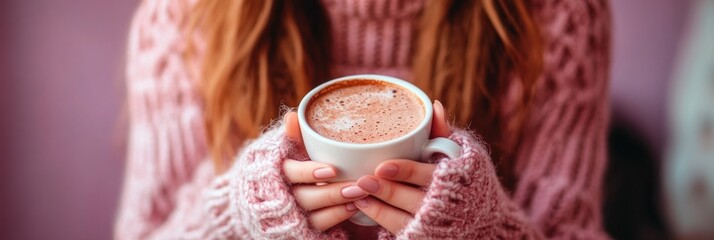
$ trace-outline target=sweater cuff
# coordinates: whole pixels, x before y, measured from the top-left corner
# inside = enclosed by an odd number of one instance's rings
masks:
[[[283,124],[274,127],[259,138],[250,143],[242,150],[229,171],[216,179],[211,189],[206,195],[208,199],[207,207],[211,215],[211,224],[216,231],[216,237],[221,239],[230,238],[277,239],[293,238],[300,239],[327,239],[344,238],[343,232],[338,230],[322,233],[309,226],[306,214],[297,204],[290,190],[290,184],[286,181],[282,172],[282,164],[284,159],[294,151],[293,144],[285,137]]]
[[[525,217],[517,207],[513,204],[505,193],[500,184],[486,146],[473,134],[464,130],[454,129],[450,139],[462,146],[461,156],[453,159],[443,158],[439,160],[421,207],[415,215],[413,220],[397,235],[397,239],[422,238],[446,238],[465,239],[488,238],[504,238],[508,239],[522,237],[529,227]]]

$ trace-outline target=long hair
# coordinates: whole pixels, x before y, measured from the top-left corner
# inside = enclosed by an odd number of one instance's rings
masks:
[[[243,141],[258,136],[262,127],[278,116],[281,103],[295,107],[302,96],[317,83],[326,80],[330,66],[329,52],[329,21],[324,10],[318,0],[269,0],[261,1],[239,0],[198,0],[190,19],[191,31],[200,31],[205,38],[205,48],[200,76],[206,106],[205,117],[208,141],[219,172]],[[414,45],[415,54],[412,61],[414,81],[433,98],[443,102],[447,110],[455,114],[455,124],[469,125],[476,129],[493,148],[493,153],[498,156],[508,156],[517,142],[504,140],[503,135],[518,136],[535,81],[540,71],[542,56],[538,31],[523,0],[445,0],[441,1],[427,1],[417,28],[419,34]],[[520,84],[522,104],[506,118],[499,110],[502,106],[499,100],[513,84]],[[501,171],[511,171],[506,157],[497,157]]]
[[[529,14],[528,7],[522,0],[449,0],[445,1],[428,1],[431,6],[426,6],[422,14],[413,70],[416,84],[434,98],[443,102],[447,110],[454,113],[455,121],[458,125],[466,125],[478,132],[491,147],[491,156],[505,185],[510,188],[515,182],[512,155],[520,137],[523,122],[527,113],[535,82],[542,69],[542,56],[541,43],[537,27]],[[500,112],[504,107],[502,101],[513,84],[520,84],[520,104],[509,112]]]
[[[225,169],[227,162],[241,143],[260,134],[261,128],[277,117],[281,104],[296,106],[300,98],[310,90],[314,82],[325,80],[328,76],[329,54],[323,49],[329,45],[329,23],[319,1],[275,0],[256,1],[248,0],[200,0],[195,6],[189,22],[189,34],[198,30],[205,38],[204,55],[200,74],[202,93],[205,100],[205,122],[208,142],[216,167],[220,171]],[[189,48],[187,57],[195,57],[196,46],[194,42]]]

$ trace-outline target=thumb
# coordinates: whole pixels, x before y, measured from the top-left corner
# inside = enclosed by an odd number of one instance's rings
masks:
[[[433,117],[431,129],[431,134],[430,138],[444,137],[448,137],[452,134],[448,123],[446,117],[446,113],[444,108],[442,104],[437,100],[433,104]]]
[[[284,120],[285,124],[284,124],[286,135],[290,140],[294,141],[299,144],[302,143],[302,137],[299,124],[298,117],[296,112],[289,112],[284,116]]]

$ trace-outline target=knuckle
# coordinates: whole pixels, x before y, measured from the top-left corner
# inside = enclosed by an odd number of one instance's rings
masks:
[[[303,167],[302,167],[299,172],[300,180],[304,182],[310,182],[313,178],[311,169]]]
[[[323,231],[326,229],[323,223],[316,218],[318,217],[314,214],[311,214],[308,218],[308,223],[314,228],[319,231]]]
[[[286,160],[283,164],[283,171],[289,182],[294,183],[299,179],[296,179],[296,167],[293,161],[291,160]]]
[[[416,176],[416,169],[413,164],[403,164],[404,170],[405,168],[404,175],[404,180],[410,180],[415,178]]]
[[[421,201],[411,201],[407,203],[406,210],[411,213],[414,214],[418,211],[421,206]]]
[[[387,220],[387,216],[384,215],[386,214],[385,207],[381,204],[377,204],[373,209],[373,216],[375,220],[380,220],[382,221]]]
[[[411,222],[412,218],[408,217],[405,217],[401,219],[401,223],[400,227],[403,228],[407,226]]]
[[[304,201],[305,203],[305,194],[306,196],[305,189],[306,191],[305,187],[301,186],[297,186],[293,188],[293,194],[296,201],[301,208],[305,208]]]
[[[305,186],[297,185],[295,186],[293,186],[293,194],[297,200],[303,196],[305,188]]]
[[[395,191],[396,193],[395,187],[391,184],[383,184],[383,197],[384,197],[386,201],[390,202],[394,200],[396,200],[396,196]]]
[[[344,217],[343,216],[344,214],[340,207],[339,206],[337,207],[331,208],[330,211],[331,221],[329,222],[335,222],[333,223],[341,222]]]
[[[323,189],[322,195],[326,202],[330,205],[338,204],[341,200],[342,198],[340,193],[339,192],[339,186],[334,186],[336,187],[324,188]]]

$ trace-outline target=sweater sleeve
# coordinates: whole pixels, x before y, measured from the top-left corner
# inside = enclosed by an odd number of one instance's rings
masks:
[[[607,86],[609,66],[609,15],[606,2],[600,0],[572,1],[539,0],[532,1],[535,18],[539,22],[545,43],[544,72],[538,83],[532,110],[524,126],[524,136],[515,153],[515,174],[518,179],[513,193],[509,194],[501,185],[488,152],[475,136],[462,130],[455,130],[451,138],[463,146],[462,157],[455,159],[440,159],[422,206],[413,219],[397,237],[401,239],[443,238],[458,239],[531,239],[535,238],[576,239],[608,239],[602,227],[601,204],[602,179],[606,162],[606,132],[609,115]]]
[[[564,1],[548,0],[534,1],[534,15],[541,28],[544,41],[544,73],[537,86],[538,94],[533,101],[534,109],[525,126],[524,134],[530,138],[520,144],[515,161],[515,173],[519,180],[512,197],[525,211],[531,221],[550,238],[606,238],[602,224],[602,191],[603,177],[607,161],[607,134],[609,118],[609,95],[608,88],[610,69],[610,51],[611,17],[607,0]]]
[[[310,226],[305,213],[297,204],[291,192],[290,186],[285,180],[281,166],[285,158],[304,159],[293,150],[292,144],[284,135],[284,125],[279,125],[266,132],[257,139],[253,140],[243,148],[228,171],[213,178],[212,165],[209,161],[203,162],[197,169],[194,180],[183,186],[178,193],[176,207],[165,222],[150,235],[150,239],[346,239],[344,232],[336,228],[323,232],[319,232]]]
[[[126,75],[127,105],[129,124],[124,183],[115,225],[115,239],[144,239],[164,223],[177,206],[177,195],[180,189],[192,180],[195,171],[206,155],[206,150],[200,102],[181,55],[183,34],[179,30],[179,23],[184,11],[183,1],[160,0],[142,1],[132,20],[128,40],[126,60]]]
[[[460,157],[452,159],[445,158],[439,160],[421,207],[415,214],[414,218],[396,237],[401,239],[527,239],[542,238],[542,234],[528,219],[522,210],[510,199],[501,186],[485,145],[474,135],[464,130],[454,129],[450,138],[463,147]],[[383,232],[381,238],[392,238]]]

